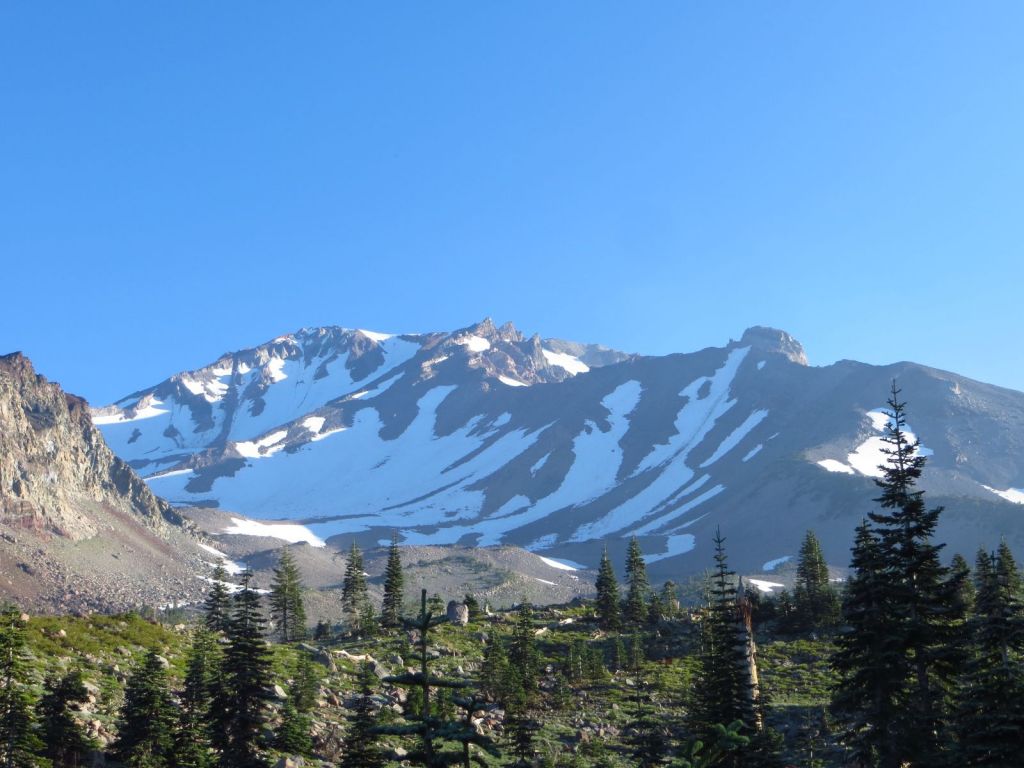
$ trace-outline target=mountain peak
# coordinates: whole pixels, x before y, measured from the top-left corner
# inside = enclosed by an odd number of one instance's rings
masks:
[[[739,343],[767,353],[781,354],[792,362],[802,365],[808,365],[806,354],[800,342],[784,331],[766,326],[754,326],[745,330]]]
[[[36,375],[31,360],[20,351],[16,351],[5,355],[0,355],[0,368],[12,375],[18,375],[19,377],[26,378]]]

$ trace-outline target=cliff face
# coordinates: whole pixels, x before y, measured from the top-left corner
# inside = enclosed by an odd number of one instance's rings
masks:
[[[98,505],[131,515],[146,525],[157,530],[167,522],[181,522],[168,504],[155,496],[125,462],[113,455],[92,423],[87,404],[34,372],[31,362],[19,352],[0,357],[0,519],[6,525],[59,536],[78,541],[96,536],[99,530],[91,513]]]
[[[171,506],[157,497],[124,461],[114,455],[92,423],[87,403],[37,374],[27,357],[16,353],[0,357],[0,591],[30,607],[116,608],[188,598],[203,583],[190,574],[198,573],[192,538]]]

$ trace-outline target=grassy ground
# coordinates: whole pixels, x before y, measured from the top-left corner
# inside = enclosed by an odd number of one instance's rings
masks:
[[[603,651],[608,667],[612,667],[614,638],[598,630],[585,604],[538,609],[534,626],[545,669],[541,682],[544,706],[535,745],[547,765],[633,766],[636,762],[629,755],[632,726],[639,705],[668,725],[681,727],[695,666],[696,626],[685,618],[664,623],[656,630],[645,630],[643,637],[649,660],[638,670],[611,670],[599,679],[567,683],[561,672],[571,645],[581,640]],[[81,716],[104,741],[113,737],[125,679],[152,647],[167,659],[174,686],[180,684],[192,626],[176,617],[166,623],[130,615],[93,617],[40,617],[29,620],[28,633],[37,684],[48,674],[79,668],[93,693]],[[763,630],[757,639],[762,686],[770,700],[766,721],[786,736],[788,757],[803,766],[801,731],[828,728],[819,722],[827,705],[831,680],[826,661],[832,646],[829,641],[775,637]],[[379,675],[396,674],[415,664],[405,632],[390,636],[365,639],[341,638],[322,644],[319,703],[313,714],[313,729],[321,757],[336,760],[335,747],[343,737],[359,664],[345,655],[370,655],[376,662]],[[509,634],[516,615],[503,612],[460,626],[442,625],[432,632],[430,644],[434,674],[474,678],[482,662],[485,640]],[[274,668],[277,681],[286,692],[295,678],[299,657],[310,652],[298,646],[274,645]],[[384,719],[401,720],[404,696],[394,685],[379,684]],[[508,746],[500,712],[486,718],[484,726],[494,738]],[[415,744],[406,737],[388,737],[389,747],[411,749]],[[487,757],[486,764],[509,764]]]

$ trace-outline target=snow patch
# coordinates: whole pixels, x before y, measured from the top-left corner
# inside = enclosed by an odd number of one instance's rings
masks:
[[[743,462],[747,462],[759,453],[763,448],[763,444],[759,443],[744,456],[742,460]]]
[[[543,562],[551,567],[561,570],[573,571],[586,569],[586,567],[572,561],[563,559],[558,559],[537,555]]]
[[[455,340],[456,343],[465,346],[472,352],[478,353],[486,351],[492,346],[489,341],[481,336],[471,335]]]
[[[199,546],[204,550],[213,555],[221,560],[221,564],[229,575],[238,575],[245,571],[247,567],[245,563],[234,561],[230,559],[227,555],[211,546],[200,542]],[[211,583],[214,580],[210,579]]]
[[[985,489],[993,493],[1010,502],[1018,504],[1024,504],[1024,489],[1009,488],[1009,489],[1002,491],[988,486],[982,485]]]
[[[257,441],[247,441],[235,443],[234,447],[239,454],[247,458],[264,458],[272,455],[285,446],[280,445],[275,448],[271,448],[284,440],[287,435],[287,430],[280,430],[264,437]]]
[[[781,588],[785,586],[784,584],[763,580],[747,578],[744,580],[755,586],[761,593],[772,593],[774,588]]]
[[[859,445],[847,458],[848,465],[861,474],[871,477],[881,477],[883,473],[879,466],[887,463],[888,456],[882,450],[888,447],[884,440],[883,436],[872,436]],[[890,421],[889,415],[883,409],[877,409],[866,413],[875,431],[884,432]],[[903,429],[907,442],[912,443],[918,439],[908,424]],[[932,456],[933,451],[921,445],[918,450],[918,456]]]
[[[549,365],[560,367],[573,375],[589,372],[590,368],[579,359],[571,355],[564,353],[558,353],[542,347],[542,353]]]
[[[284,370],[286,360],[275,357],[268,361],[266,368],[268,375],[272,382],[277,383],[284,380],[288,377]]]
[[[685,553],[694,549],[696,541],[695,537],[691,534],[680,534],[667,537],[666,547],[666,551],[658,554],[646,555],[642,557],[647,563],[654,562]]]
[[[537,581],[545,584],[553,586],[557,586],[558,585],[554,582],[539,578],[540,577],[534,577]]]
[[[313,416],[303,419],[302,426],[313,434],[319,434],[326,420],[324,417]]]
[[[762,569],[765,573],[774,571],[777,567],[784,564],[792,559],[792,554],[767,561],[763,564]]]
[[[326,543],[306,527],[298,524],[268,523],[240,518],[232,517],[230,526],[222,531],[221,534],[244,535],[276,538],[291,543],[306,542],[315,547],[324,547]]]
[[[530,386],[526,383],[503,375],[499,375],[499,381],[504,384],[511,387],[523,387]]]
[[[830,472],[854,475],[856,470],[846,464],[837,460],[831,459],[826,459],[817,462],[817,465],[820,466]]]
[[[757,366],[757,370],[761,370],[765,367],[766,361],[762,360],[757,363],[756,368]]]
[[[361,329],[357,329],[359,333],[376,342],[380,343],[392,338],[394,334],[383,333]]]
[[[730,451],[751,431],[766,418],[769,412],[763,409],[754,411],[745,419],[743,423],[725,438],[716,450],[713,455],[700,465],[702,469],[712,465]]]
[[[536,462],[534,464],[530,469],[531,475],[535,475],[546,463],[550,457],[550,453],[547,453]]]
[[[135,407],[133,415],[127,416],[127,409],[117,411],[113,413],[105,413],[108,409],[99,409],[91,411],[93,424],[97,426],[129,422],[151,418],[168,413],[168,410],[157,407],[164,403],[153,396],[146,396],[141,399]]]

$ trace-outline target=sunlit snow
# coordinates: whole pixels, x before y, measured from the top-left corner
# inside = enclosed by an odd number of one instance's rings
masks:
[[[774,588],[781,588],[785,586],[784,584],[763,580],[747,578],[745,580],[756,587],[761,593],[771,593]]]
[[[850,474],[855,474],[854,469],[848,465],[833,459],[825,459],[817,462],[818,465],[830,472]]]
[[[303,420],[302,426],[314,434],[318,434],[321,430],[326,420],[324,417],[311,416]]]
[[[846,463],[835,459],[827,459],[816,461],[817,465],[831,472],[850,474],[858,473],[871,477],[882,477],[880,466],[887,463],[888,456],[884,451],[888,446],[884,439],[884,435],[876,435],[866,439],[852,452],[847,455]],[[873,430],[884,433],[890,421],[889,415],[882,409],[876,409],[866,413]],[[918,438],[907,424],[903,430],[908,442],[913,444]],[[934,452],[923,445],[918,448],[919,456],[930,456]]]
[[[298,524],[269,523],[232,517],[231,525],[221,531],[222,534],[244,535],[275,538],[291,543],[306,542],[315,547],[324,547],[326,543],[306,527]]]
[[[995,494],[1008,501],[1018,504],[1024,504],[1024,489],[1010,488],[1002,491],[988,486],[982,486],[987,490]]]
[[[528,384],[519,380],[508,377],[503,375],[499,375],[499,381],[504,384],[511,387],[523,387],[528,386]]]
[[[371,339],[379,343],[387,340],[393,337],[395,335],[393,334],[382,333],[363,329],[358,329],[358,332]]]
[[[700,468],[705,468],[715,463],[731,450],[759,424],[768,416],[768,410],[756,410],[747,417],[744,422],[725,438],[712,456],[700,465]]]
[[[558,353],[542,347],[542,352],[548,364],[559,367],[574,375],[588,372],[591,368],[577,358],[571,355],[564,353]]]
[[[276,448],[271,447],[283,441],[287,435],[287,430],[279,430],[256,441],[248,441],[236,443],[234,446],[237,452],[241,455],[248,458],[263,458],[271,455],[285,446],[281,445]]]
[[[479,353],[490,349],[490,342],[486,339],[482,337],[474,335],[470,335],[455,340],[456,343],[467,347],[470,351]]]
[[[544,563],[554,568],[561,570],[574,571],[584,569],[587,567],[574,562],[563,559],[558,559],[542,556],[538,556]]]
[[[140,400],[136,409],[132,416],[127,415],[127,409],[119,409],[112,413],[105,413],[108,409],[96,409],[91,412],[93,424],[97,426],[108,425],[141,420],[167,414],[168,410],[157,407],[164,404],[158,399],[148,395]]]

